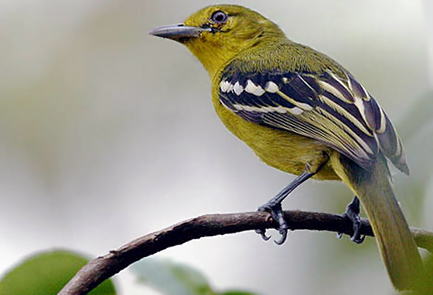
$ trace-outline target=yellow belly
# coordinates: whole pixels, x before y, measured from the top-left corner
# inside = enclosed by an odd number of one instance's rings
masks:
[[[335,151],[331,148],[320,142],[288,131],[271,128],[259,125],[245,120],[224,107],[219,101],[218,97],[213,96],[213,100],[216,111],[221,120],[228,129],[250,147],[262,161],[269,165],[278,169],[292,174],[299,175],[304,171],[307,164],[314,170],[321,168],[314,178],[322,180],[340,180],[332,168],[328,160]]]

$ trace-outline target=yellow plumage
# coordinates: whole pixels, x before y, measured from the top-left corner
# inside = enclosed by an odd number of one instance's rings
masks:
[[[297,186],[311,177],[323,180],[342,180],[361,201],[372,225],[382,257],[392,281],[397,289],[414,289],[422,267],[421,258],[402,212],[392,191],[386,158],[404,173],[409,174],[402,144],[391,122],[383,110],[365,89],[350,73],[332,59],[310,48],[287,39],[278,26],[258,13],[243,7],[234,5],[218,5],[204,8],[190,16],[184,24],[156,29],[150,34],[175,40],[185,45],[201,62],[208,72],[212,81],[212,102],[220,119],[229,130],[254,150],[258,157],[270,166],[299,176],[279,194],[259,209],[271,212],[273,217],[280,225],[279,229],[284,241],[288,227],[282,215],[281,201]],[[355,229],[354,241],[362,242]],[[357,225],[357,218],[352,221]]]
[[[246,121],[227,109],[219,103],[218,94],[218,89],[216,86],[213,91],[212,99],[217,113],[221,120],[230,131],[246,143],[256,154],[262,161],[271,166],[278,169],[292,174],[299,175],[305,170],[306,163],[310,163],[313,171],[317,170],[319,166],[327,161],[323,157],[323,152],[330,155],[334,152],[331,148],[320,142],[291,132],[265,127]],[[339,178],[328,163],[313,177],[322,180],[338,180]]]

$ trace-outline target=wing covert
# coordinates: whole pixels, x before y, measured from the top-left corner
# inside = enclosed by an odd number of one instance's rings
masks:
[[[228,70],[222,76],[219,88],[219,100],[225,107],[244,119],[251,122],[271,127],[290,131],[322,142],[332,147],[367,169],[375,160],[377,155],[380,151],[387,157],[403,172],[408,172],[402,145],[391,122],[379,105],[368,93],[349,73],[345,73],[345,78],[328,71],[320,75],[306,72],[292,72],[278,73],[272,72],[250,73]]]

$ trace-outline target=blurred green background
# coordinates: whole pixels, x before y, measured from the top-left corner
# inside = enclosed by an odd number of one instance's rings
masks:
[[[256,209],[291,181],[294,177],[266,166],[258,160],[248,148],[225,129],[211,107],[209,78],[199,62],[181,45],[150,36],[146,33],[156,26],[181,22],[191,13],[214,2],[194,0],[185,1],[107,0],[88,1],[20,0],[2,0],[0,7],[0,274],[34,251],[62,247],[97,256],[139,236],[191,217],[207,213],[249,211]],[[270,1],[224,1],[246,5],[278,23],[291,39],[308,45],[333,57],[353,73],[382,105],[393,120],[401,134],[407,150],[412,176],[395,175],[395,189],[410,224],[433,230],[432,156],[433,138],[433,2],[428,0],[329,0],[325,1],[311,0]],[[351,243],[346,237],[338,241],[333,233],[290,232],[287,242],[281,247],[263,241],[252,232],[194,241],[156,255],[191,265],[201,270],[218,289],[237,288],[264,294],[286,293],[291,294],[394,294],[373,240],[369,239],[361,246]],[[342,212],[352,197],[348,189],[339,183],[311,181],[294,192],[284,204],[285,208],[335,212]],[[158,294],[152,289],[142,289],[129,271],[124,271],[114,279],[122,294]]]

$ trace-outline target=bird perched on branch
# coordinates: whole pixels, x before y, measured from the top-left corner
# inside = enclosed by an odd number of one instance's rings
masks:
[[[268,211],[279,225],[279,231],[282,237],[278,244],[284,243],[289,226],[284,218],[281,203],[290,192],[309,178],[343,181],[356,195],[346,212],[354,225],[353,241],[360,243],[363,239],[359,233],[359,198],[364,207],[374,231],[381,254],[391,279],[397,289],[405,290],[413,288],[422,267],[420,255],[403,214],[391,188],[387,158],[403,173],[409,173],[402,144],[391,121],[384,111],[360,83],[347,70],[327,56],[308,47],[289,40],[277,25],[256,12],[237,5],[218,5],[207,7],[193,14],[182,24],[157,28],[149,34],[177,41],[185,45],[200,61],[208,72],[212,82],[212,100],[217,113],[222,121],[229,130],[253,149],[257,156],[267,164],[283,171],[297,175],[297,178],[266,204],[260,207],[259,211]],[[259,232],[267,239],[264,231]]]

